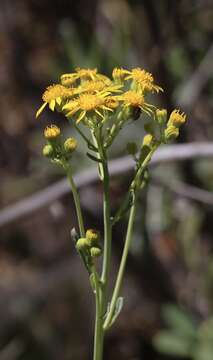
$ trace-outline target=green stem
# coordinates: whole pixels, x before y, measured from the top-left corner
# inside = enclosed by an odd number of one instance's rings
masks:
[[[132,238],[133,227],[134,223],[136,207],[136,203],[138,192],[140,188],[141,182],[141,176],[146,168],[153,154],[157,148],[159,144],[156,144],[150,151],[142,163],[140,167],[136,173],[135,177],[130,187],[134,193],[135,197],[133,203],[131,207],[128,224],[126,238],[124,247],[121,261],[115,285],[113,292],[112,299],[110,305],[110,310],[106,318],[103,326],[106,331],[110,326],[112,319],[114,315],[117,300],[119,296],[122,283],[128,254]]]
[[[72,172],[71,168],[69,164],[63,164],[64,167],[66,171],[68,180],[70,184],[74,200],[75,204],[76,211],[77,215],[79,228],[80,234],[81,237],[85,237],[85,231],[83,219],[82,212],[81,208],[79,195],[75,184],[73,179]]]
[[[133,229],[134,222],[136,209],[136,200],[135,198],[132,206],[130,212],[126,237],[125,244],[119,269],[119,270],[112,298],[110,308],[110,310],[104,324],[104,330],[108,329],[113,318],[117,300],[119,296],[125,269],[128,254],[131,242]]]
[[[94,272],[95,290],[96,310],[95,328],[94,341],[94,347],[93,360],[102,360],[103,356],[103,343],[104,339],[103,324],[102,308],[101,301],[101,296],[102,288],[100,287],[99,280],[96,270],[95,268],[93,274]]]
[[[96,323],[95,330],[94,353],[94,360],[102,360],[103,356],[103,350],[104,334],[103,323],[104,315],[107,309],[107,296],[109,281],[110,260],[111,256],[111,239],[112,237],[111,232],[112,230],[110,216],[110,208],[109,185],[109,174],[107,160],[107,156],[103,146],[103,140],[101,136],[101,130],[97,135],[93,134],[93,138],[95,146],[97,146],[99,151],[98,155],[101,161],[99,167],[100,177],[103,183],[103,206],[104,228],[104,241],[103,262],[101,280],[101,285],[99,285],[99,309],[97,306],[97,298],[96,301]]]
[[[107,160],[106,152],[105,152],[101,143],[99,141],[98,145],[100,157],[102,161],[103,162],[98,165],[100,166],[101,174],[103,174],[103,205],[104,227],[104,249],[102,273],[101,279],[104,287],[103,296],[104,294],[104,303],[105,301],[104,308],[105,308],[106,303],[107,291],[109,275],[110,266],[111,250],[112,230],[110,216],[110,207],[109,184],[109,174]]]

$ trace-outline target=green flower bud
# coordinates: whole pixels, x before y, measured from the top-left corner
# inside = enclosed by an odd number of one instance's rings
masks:
[[[100,248],[96,247],[92,247],[90,250],[91,257],[98,257],[102,254],[102,250]]]
[[[76,246],[77,250],[82,251],[88,249],[90,245],[89,244],[88,239],[84,238],[79,238],[77,242],[76,241]]]
[[[176,127],[172,125],[171,125],[167,127],[164,133],[165,138],[166,142],[170,142],[171,141],[179,136],[179,128]]]
[[[52,158],[54,154],[54,150],[52,146],[53,145],[48,144],[44,146],[42,151],[43,155],[44,156],[50,158]]]
[[[157,109],[156,112],[157,122],[158,120],[159,125],[161,125],[161,126],[166,123],[167,119],[167,110],[165,109]]]
[[[77,140],[74,138],[71,137],[67,139],[66,140],[64,143],[64,148],[67,153],[72,153],[74,150],[75,152],[75,150],[77,146]]]
[[[153,136],[150,134],[146,134],[148,135],[145,135],[143,139],[143,143],[142,146],[146,146],[150,148],[153,142]]]
[[[137,152],[138,151],[136,143],[132,142],[128,142],[126,147],[127,151],[130,155],[135,155]]]
[[[89,246],[93,246],[98,245],[100,238],[100,234],[98,230],[94,229],[88,229],[86,232],[86,238],[89,244]]]

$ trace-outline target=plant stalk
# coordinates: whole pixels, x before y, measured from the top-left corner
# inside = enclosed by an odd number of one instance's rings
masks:
[[[117,300],[119,296],[125,269],[128,254],[132,238],[132,235],[134,222],[136,210],[136,197],[131,207],[130,213],[127,230],[126,238],[123,252],[121,261],[117,278],[115,286],[113,293],[111,302],[110,306],[110,310],[104,324],[104,330],[107,330],[109,327],[111,322],[114,315]]]
[[[141,182],[140,178],[143,172],[146,168],[153,154],[158,146],[157,143],[151,150],[144,160],[136,174],[130,188],[134,191],[134,200],[130,210],[130,212],[127,230],[126,238],[122,256],[120,265],[112,297],[110,305],[110,309],[103,326],[105,331],[109,328],[115,312],[116,303],[119,296],[122,283],[124,275],[125,268],[128,254],[132,238],[133,228],[135,216],[137,198],[140,187]]]

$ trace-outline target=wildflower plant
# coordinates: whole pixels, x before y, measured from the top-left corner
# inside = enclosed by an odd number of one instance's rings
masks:
[[[112,79],[100,73],[95,69],[85,69],[77,68],[75,72],[62,75],[59,84],[49,86],[43,94],[43,103],[37,112],[36,117],[40,116],[46,105],[52,110],[63,114],[71,125],[75,128],[88,148],[87,156],[97,163],[99,177],[103,185],[103,203],[104,235],[95,229],[85,229],[83,216],[77,186],[74,182],[73,177],[72,160],[78,145],[76,139],[70,138],[64,140],[59,127],[55,125],[48,126],[44,131],[44,136],[47,142],[43,149],[43,155],[49,158],[54,163],[62,167],[67,175],[74,199],[78,221],[79,229],[71,231],[71,236],[74,241],[76,249],[82,260],[88,274],[95,297],[96,307],[96,313],[94,343],[94,360],[101,360],[103,356],[103,346],[105,334],[115,322],[122,308],[123,300],[120,294],[128,252],[131,244],[138,196],[147,183],[148,165],[153,155],[159,146],[169,142],[179,136],[179,128],[186,120],[185,114],[175,109],[168,117],[166,109],[157,109],[149,100],[149,94],[163,92],[162,88],[156,84],[152,74],[140,68],[129,70],[121,68],[115,68],[112,73]],[[143,114],[147,114],[150,121],[144,125],[145,134],[139,146],[134,143],[127,143],[127,151],[133,158],[135,162],[134,172],[128,190],[114,216],[112,216],[110,202],[110,176],[108,166],[108,150],[117,139],[122,128],[140,117],[143,119]],[[122,219],[128,213],[128,222],[123,251],[117,276],[112,294],[109,293],[111,255],[114,225]],[[97,257],[102,257],[100,273],[97,265]]]

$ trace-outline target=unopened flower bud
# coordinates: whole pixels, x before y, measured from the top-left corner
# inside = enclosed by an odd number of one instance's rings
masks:
[[[100,248],[96,247],[92,247],[90,250],[91,257],[99,257],[101,255],[102,251]]]
[[[53,140],[60,136],[61,130],[60,132],[60,128],[55,125],[50,125],[52,126],[47,126],[44,131],[44,137],[48,140]]]
[[[50,158],[52,157],[54,153],[54,149],[53,149],[52,145],[48,144],[44,146],[42,151],[43,155],[44,156]]]
[[[74,138],[71,137],[67,139],[66,140],[64,143],[64,148],[67,153],[72,153],[74,150],[75,152],[75,150],[77,146],[77,140]]]
[[[186,115],[184,113],[180,113],[180,111],[178,110],[173,110],[171,114],[170,115],[168,123],[168,126],[172,125],[176,127],[179,127],[186,122]]]
[[[126,147],[127,151],[130,155],[135,155],[137,152],[138,151],[136,143],[132,142],[128,142]]]
[[[157,122],[158,120],[159,125],[162,125],[166,123],[167,119],[167,110],[165,109],[157,109],[156,112]]]
[[[89,243],[87,238],[79,238],[77,242],[76,241],[76,246],[77,250],[81,251],[85,250],[89,248]]]
[[[167,127],[164,133],[166,142],[172,141],[174,139],[178,137],[179,133],[179,128],[176,127],[172,125],[171,125]]]
[[[89,246],[91,246],[98,245],[100,238],[100,234],[98,230],[94,229],[88,229],[86,232],[86,237],[89,244]]]
[[[151,147],[153,140],[153,136],[150,134],[148,134],[144,136],[143,141],[143,145],[141,146],[144,146]]]

